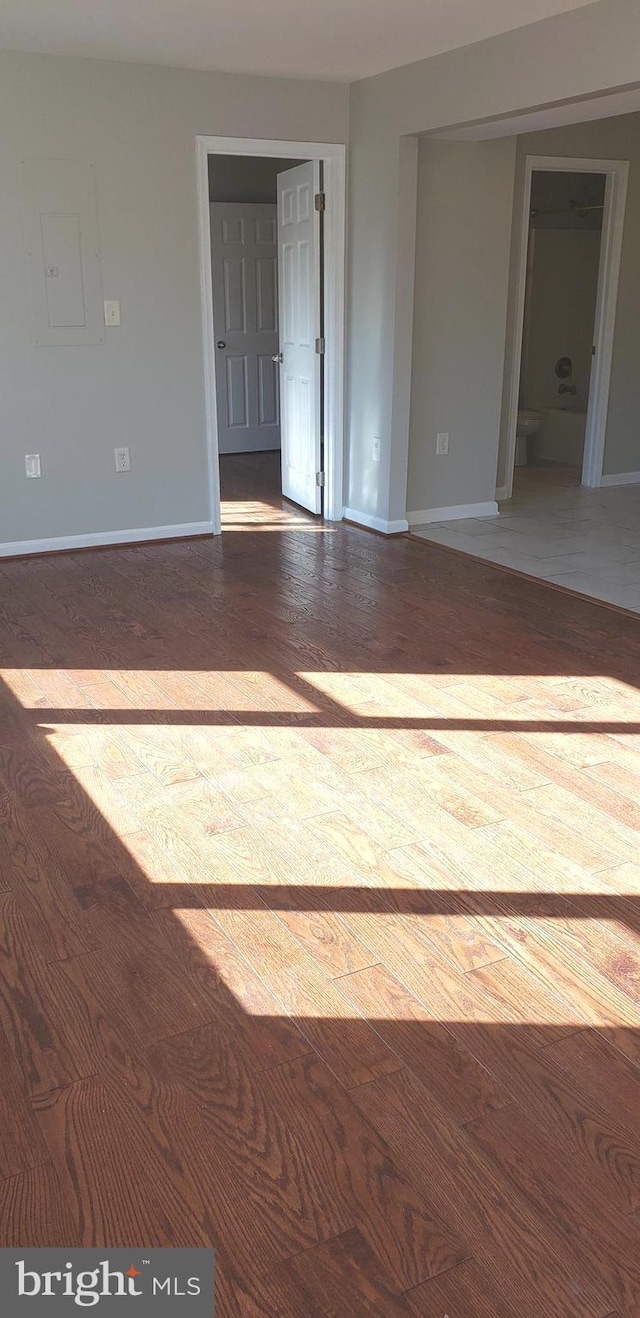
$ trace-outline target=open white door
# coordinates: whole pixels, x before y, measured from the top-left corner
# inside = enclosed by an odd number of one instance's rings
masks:
[[[317,477],[321,469],[321,358],[315,341],[320,335],[320,215],[315,206],[315,196],[320,190],[320,162],[315,159],[278,175],[278,245],[282,492],[284,496],[314,513],[321,512],[321,490]]]

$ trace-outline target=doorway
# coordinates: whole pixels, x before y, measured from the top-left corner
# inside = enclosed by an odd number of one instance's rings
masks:
[[[201,280],[210,493],[214,534],[222,530],[221,479],[237,494],[242,487],[250,496],[253,522],[261,491],[265,497],[265,525],[270,523],[280,495],[332,521],[342,518],[345,146],[202,137],[197,139]]]
[[[601,485],[618,283],[628,171],[627,162],[578,160],[555,157],[528,157],[526,163],[517,284],[516,344],[510,384],[507,485],[501,497],[526,496],[527,481],[535,494],[541,482],[597,487]]]
[[[286,511],[282,496],[303,504],[310,513],[321,512],[321,488],[316,485],[316,472],[321,470],[321,398],[318,375],[320,357],[315,353],[312,327],[320,318],[318,306],[305,306],[310,329],[305,362],[307,387],[306,424],[315,426],[315,434],[300,434],[290,415],[284,418],[285,447],[282,443],[281,424],[282,403],[290,410],[297,402],[287,381],[291,373],[293,344],[283,342],[291,334],[281,301],[285,293],[290,306],[299,302],[294,289],[282,285],[300,279],[300,262],[283,264],[282,255],[291,249],[284,221],[297,209],[298,191],[304,189],[307,234],[306,295],[322,302],[320,282],[320,214],[314,211],[313,198],[320,191],[315,176],[320,164],[279,158],[209,155],[209,185],[213,313],[215,348],[216,407],[223,530],[244,525],[279,526]],[[307,468],[309,488],[291,464],[292,430]],[[285,376],[284,353],[288,359]]]

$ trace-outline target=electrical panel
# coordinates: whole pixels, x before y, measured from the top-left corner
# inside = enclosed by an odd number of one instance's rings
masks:
[[[105,342],[105,331],[95,172],[92,163],[72,160],[30,159],[22,162],[25,209],[26,262],[32,343],[37,345],[74,346],[101,344]]]

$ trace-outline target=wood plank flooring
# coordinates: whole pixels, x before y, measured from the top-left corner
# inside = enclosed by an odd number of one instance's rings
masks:
[[[279,500],[273,455],[224,462],[223,538],[0,563],[0,1244],[215,1245],[220,1318],[628,1318],[640,1315],[640,689],[640,629],[635,619],[433,547],[320,523]]]

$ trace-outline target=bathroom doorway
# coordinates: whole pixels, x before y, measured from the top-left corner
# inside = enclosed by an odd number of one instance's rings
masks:
[[[601,481],[628,167],[627,162],[572,160],[558,157],[528,157],[526,167],[518,278],[517,343],[510,393],[509,428],[510,448],[508,497],[540,482],[599,486]]]

